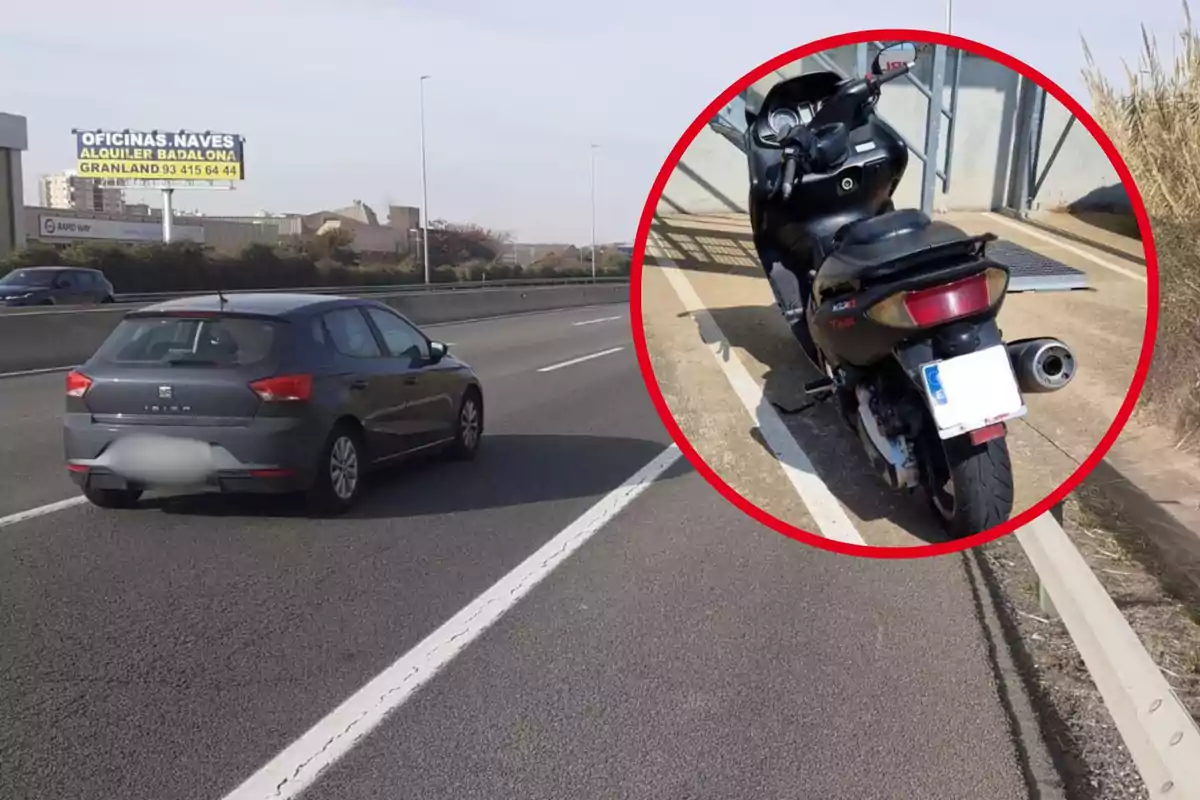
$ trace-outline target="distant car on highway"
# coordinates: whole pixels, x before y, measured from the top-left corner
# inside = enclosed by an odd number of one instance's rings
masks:
[[[74,305],[114,302],[114,288],[101,271],[95,269],[71,267],[52,266],[19,268],[0,277],[0,306]]]
[[[64,443],[68,471],[92,503],[105,508],[133,507],[146,489],[170,486],[204,486],[226,492],[303,492],[315,511],[346,511],[359,498],[367,471],[416,453],[443,448],[458,459],[473,459],[482,441],[484,414],[482,386],[471,368],[389,306],[371,299],[276,293],[180,298],[129,313],[90,359],[67,376]]]

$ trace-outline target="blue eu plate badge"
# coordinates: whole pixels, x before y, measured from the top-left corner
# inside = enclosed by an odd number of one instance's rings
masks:
[[[943,406],[947,404],[947,398],[940,377],[938,364],[933,364],[923,367],[925,381],[931,397],[937,405]]]

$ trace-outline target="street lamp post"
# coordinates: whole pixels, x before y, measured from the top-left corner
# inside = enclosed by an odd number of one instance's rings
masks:
[[[599,146],[596,144],[590,144],[590,173],[591,195],[591,268],[593,281],[596,279],[597,252],[596,231],[596,199],[595,176],[595,153]]]
[[[430,284],[429,240],[428,231],[429,222],[428,211],[427,179],[425,122],[424,82],[432,76],[428,75],[421,75],[419,80],[420,92],[420,136],[421,158],[422,210],[422,236],[424,279],[425,284]]]

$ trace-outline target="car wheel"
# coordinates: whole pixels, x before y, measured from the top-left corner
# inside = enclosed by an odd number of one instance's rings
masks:
[[[95,506],[108,509],[126,509],[135,508],[143,493],[142,489],[97,489],[89,488],[84,490],[85,497]]]
[[[365,463],[361,437],[353,427],[344,424],[336,426],[322,449],[317,466],[315,481],[308,494],[309,505],[314,510],[324,513],[342,513],[353,506],[361,494]]]
[[[484,411],[481,393],[473,387],[465,392],[459,408],[456,424],[455,438],[451,448],[451,456],[458,460],[469,460],[475,457],[480,447],[484,426]]]

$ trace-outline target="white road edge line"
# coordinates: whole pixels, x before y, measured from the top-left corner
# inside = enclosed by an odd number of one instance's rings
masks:
[[[283,800],[296,797],[316,780],[322,771],[339,760],[483,632],[645,490],[682,456],[678,447],[672,444],[516,567],[429,636],[360,689],[224,798],[224,800]]]
[[[616,347],[555,364],[537,369],[537,372],[543,373],[556,370],[598,358],[624,350],[624,345]]]
[[[619,316],[612,316],[595,319],[575,322],[571,324],[576,327],[618,320],[622,319],[622,316],[618,315]]]
[[[87,502],[86,496],[80,495],[5,516],[0,518],[0,528],[4,528],[15,524],[70,508]]]
[[[1120,266],[1087,252],[1057,237],[1052,236],[1027,225],[1006,218],[1001,215],[991,212],[987,212],[983,215],[994,221],[998,222],[1029,236],[1043,241],[1080,257],[1086,259],[1099,266],[1121,275],[1145,283],[1149,282],[1146,276]]]
[[[757,425],[784,473],[811,514],[820,532],[825,538],[861,545],[866,544],[838,501],[818,475],[811,461],[774,408],[765,398],[761,388],[747,370],[686,276],[674,263],[660,258],[658,263],[686,310],[691,313],[701,331],[701,336],[721,368],[731,387]]]

